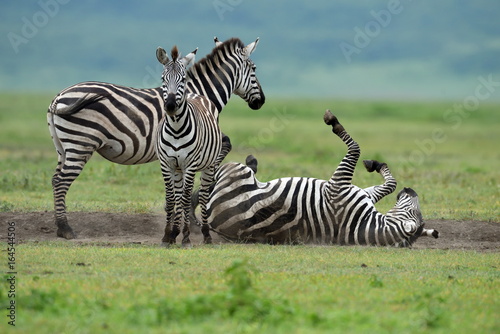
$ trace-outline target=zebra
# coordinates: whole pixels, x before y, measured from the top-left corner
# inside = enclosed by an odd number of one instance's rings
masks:
[[[313,243],[320,244],[397,246],[408,247],[420,236],[439,237],[439,232],[432,229],[425,229],[417,194],[412,188],[404,188],[398,193],[396,205],[385,214],[378,212],[374,204],[384,197],[395,191],[397,184],[386,163],[370,160],[362,161],[368,172],[378,172],[384,179],[384,184],[362,189],[352,184],[353,173],[360,155],[360,147],[349,135],[331,112],[327,110],[324,115],[324,122],[332,127],[332,131],[347,145],[348,151],[329,181],[306,177],[288,177],[262,182],[256,179],[258,160],[250,154],[247,158],[246,165],[233,162],[226,163],[218,168],[207,205],[208,222],[212,230],[228,240],[243,242],[257,242],[277,244]],[[194,197],[192,205],[194,210],[197,202]]]
[[[164,114],[161,87],[146,89],[141,89],[100,82],[91,81],[81,83],[68,87],[55,96],[48,109],[47,118],[50,133],[58,155],[58,162],[52,180],[54,200],[55,222],[57,226],[57,236],[69,239],[76,237],[67,220],[66,209],[66,195],[71,185],[80,174],[93,153],[97,152],[109,161],[120,164],[131,165],[147,163],[158,160],[155,152],[156,130]],[[265,96],[256,75],[256,67],[249,55],[256,49],[259,39],[245,46],[239,38],[233,38],[221,43],[215,38],[215,47],[210,54],[190,68],[187,74],[186,91],[207,97],[216,107],[217,112],[220,113],[233,92],[243,98],[251,109],[260,109],[265,102]]]
[[[212,243],[206,218],[206,205],[209,187],[213,181],[216,161],[222,150],[222,135],[218,125],[218,113],[214,104],[206,97],[191,93],[185,95],[185,68],[193,61],[196,50],[183,58],[179,59],[178,48],[174,46],[171,52],[171,61],[163,48],[158,48],[157,53],[158,61],[164,65],[162,77],[163,83],[162,87],[164,103],[166,114],[158,126],[156,149],[160,162],[163,178],[165,183],[166,201],[165,209],[166,213],[166,223],[165,234],[162,240],[165,245],[174,244],[183,223],[183,246],[190,246],[189,216],[190,210],[190,203],[195,173],[201,171],[201,180],[199,196],[202,213],[202,231],[205,243]]]

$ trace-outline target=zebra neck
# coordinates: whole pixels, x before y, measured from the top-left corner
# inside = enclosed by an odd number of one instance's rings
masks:
[[[188,104],[184,101],[174,115],[166,115],[167,121],[171,126],[171,127],[176,128],[177,126],[181,126],[189,117],[189,111]]]
[[[402,242],[407,241],[407,237],[404,231],[401,221],[395,217],[390,214],[383,214],[378,212],[374,217],[377,221],[377,228],[374,228],[374,233],[378,235],[378,240],[383,243],[387,245],[396,245]]]
[[[187,74],[187,91],[193,93],[207,97],[215,106],[219,114],[220,113],[228,101],[234,89],[236,79],[232,71],[238,71],[239,68],[232,69],[222,61],[212,59],[192,67],[191,67]]]

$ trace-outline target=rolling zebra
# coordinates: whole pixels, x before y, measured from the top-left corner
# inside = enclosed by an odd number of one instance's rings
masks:
[[[369,172],[377,171],[384,179],[384,184],[362,189],[351,183],[355,167],[360,155],[359,146],[349,135],[331,112],[327,110],[324,116],[325,123],[332,126],[332,130],[348,146],[348,152],[329,181],[303,177],[292,177],[282,178],[263,183],[256,179],[257,161],[253,156],[247,156],[246,165],[238,163],[226,163],[216,170],[215,180],[207,207],[208,221],[212,229],[226,239],[243,242],[286,243],[305,243],[355,245],[379,245],[410,246],[420,236],[432,236],[437,238],[439,234],[436,230],[425,230],[417,195],[413,189],[405,188],[399,192],[395,206],[384,215],[376,210],[374,203],[396,190],[396,181],[391,174],[387,164],[365,159],[364,164]],[[196,200],[193,196],[193,206],[196,206]],[[223,151],[230,151],[230,146]]]
[[[52,179],[57,236],[69,239],[75,238],[75,234],[67,222],[66,209],[66,195],[71,185],[81,172],[93,153],[97,152],[111,162],[127,165],[143,164],[158,160],[155,152],[156,130],[164,114],[162,94],[162,88],[140,89],[99,82],[83,82],[64,89],[53,100],[48,109],[47,117],[49,128],[58,156],[58,163]],[[222,43],[215,39],[216,46],[210,54],[190,68],[187,74],[186,91],[207,97],[215,106],[218,113],[220,113],[233,92],[243,98],[252,109],[258,109],[265,103],[265,97],[255,73],[256,69],[255,65],[249,57],[258,44],[258,39],[246,46],[236,37]]]
[[[215,164],[222,148],[222,135],[218,125],[218,113],[214,104],[206,97],[190,93],[185,95],[185,86],[186,66],[194,60],[194,52],[180,59],[176,45],[171,52],[171,61],[164,50],[158,47],[157,58],[164,66],[162,78],[163,82],[162,89],[166,115],[159,124],[158,131],[156,150],[165,184],[166,200],[166,223],[165,234],[162,240],[164,244],[173,244],[180,231],[180,227],[183,223],[183,246],[190,246],[189,225],[190,202],[195,174],[201,170],[201,180],[199,196],[202,213],[202,231],[205,243],[212,243],[206,218],[206,203],[208,199],[209,186],[213,183]]]

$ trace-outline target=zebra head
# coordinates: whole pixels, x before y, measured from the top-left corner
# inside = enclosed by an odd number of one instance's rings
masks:
[[[417,193],[412,188],[404,188],[398,193],[396,205],[387,214],[398,220],[401,224],[404,234],[408,236],[408,241],[410,245],[421,235],[425,224],[421,212]]]
[[[198,49],[195,50],[184,57],[179,59],[179,53],[177,48],[175,45],[171,51],[171,55],[172,59],[170,60],[165,50],[160,47],[157,48],[156,55],[159,62],[164,65],[162,76],[162,87],[165,112],[171,116],[181,107],[185,100],[186,69],[190,64],[194,63],[195,55]]]
[[[256,74],[256,66],[250,58],[250,56],[255,50],[260,39],[258,38],[253,42],[244,47],[236,49],[235,52],[241,65],[236,73],[236,85],[234,88],[234,93],[245,100],[250,108],[255,110],[260,109],[265,102],[265,96]],[[224,44],[215,37],[214,39],[216,47]]]

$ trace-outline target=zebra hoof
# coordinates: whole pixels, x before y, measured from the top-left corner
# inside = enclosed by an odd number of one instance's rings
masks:
[[[168,237],[164,237],[162,238],[162,242],[161,244],[166,247],[177,244],[176,243],[176,238]]]
[[[222,138],[223,147],[224,146],[229,146],[227,147],[232,148],[232,145],[230,139],[227,135],[223,135]]]
[[[433,230],[432,235],[432,237],[437,238],[435,239],[439,238],[439,232],[437,230]]]
[[[344,131],[345,131],[344,127],[340,124],[336,116],[333,115],[329,109],[325,110],[324,119],[325,124],[333,126],[332,127],[332,131],[337,135]]]
[[[61,228],[60,226],[57,230],[57,236],[63,238],[67,239],[68,240],[77,238],[75,234],[69,226]]]
[[[385,165],[386,165],[385,163],[381,163],[375,160],[363,160],[363,163],[365,167],[368,172],[371,172],[375,171],[380,172],[381,168]]]
[[[254,173],[255,174],[257,173],[257,169],[258,163],[257,159],[252,155],[248,155],[246,159],[245,163]]]
[[[324,117],[324,122],[328,125],[334,125],[339,123],[337,118],[333,115],[329,109],[328,108],[325,112]]]

